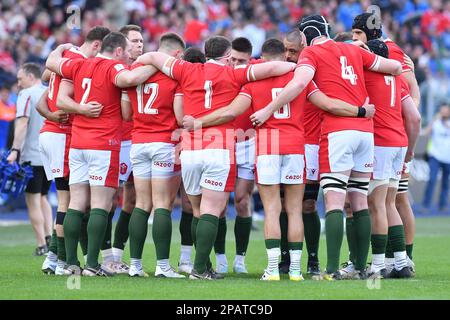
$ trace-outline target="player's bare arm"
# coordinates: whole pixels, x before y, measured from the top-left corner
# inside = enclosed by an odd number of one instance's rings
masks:
[[[183,124],[183,118],[184,114],[183,109],[183,96],[181,95],[175,95],[173,103],[173,108],[175,117],[177,121],[178,126],[180,126],[180,128]]]
[[[133,112],[131,104],[129,98],[127,99],[125,98],[124,100],[124,94],[122,94],[121,105],[121,113],[123,120],[128,121],[132,121]]]
[[[295,63],[279,61],[272,61],[264,63],[252,65],[250,71],[250,80],[255,81],[264,79],[277,76],[281,76],[296,69],[296,65]]]
[[[37,105],[36,109],[40,115],[50,121],[58,123],[65,123],[68,121],[69,117],[67,113],[66,113],[62,110],[58,110],[54,112],[51,112],[49,108],[47,103],[48,89],[46,89],[42,95]]]
[[[293,78],[273,101],[264,108],[254,113],[250,116],[250,120],[257,126],[261,126],[274,112],[280,109],[283,105],[287,104],[297,97],[306,87],[311,80],[313,79],[315,72],[314,70],[310,68],[305,66],[301,66],[296,69]]]
[[[27,132],[28,126],[28,117],[24,116],[22,117],[16,118],[15,122],[14,123],[14,138],[13,143],[11,149],[13,149],[22,150]],[[7,158],[7,161],[10,163],[16,162],[18,157],[18,152],[11,152]]]
[[[65,50],[69,50],[73,45],[69,43],[65,43],[67,44],[63,44],[59,45],[56,49],[51,52],[47,59],[46,64],[46,68],[53,72],[57,73],[57,74],[61,75],[60,67],[62,63],[63,62],[68,59],[63,58],[63,54]]]
[[[420,89],[413,71],[407,71],[402,74],[404,77],[408,85],[410,93],[410,95],[418,109],[420,106],[420,102],[421,98],[420,93]]]
[[[363,117],[372,118],[375,112],[375,106],[369,103],[369,98],[366,98],[365,103],[361,107],[365,109],[365,112],[361,113],[360,107],[352,105],[342,100],[329,98],[329,97],[319,90],[311,94],[308,99],[315,105],[321,109],[328,112],[338,116],[349,117]]]
[[[89,117],[98,117],[100,114],[103,106],[97,102],[90,102],[86,104],[80,104],[73,100],[73,93],[74,91],[72,82],[66,80],[62,80],[60,84],[57,99],[57,104],[58,108],[59,108],[67,113],[75,113],[83,115]]]
[[[421,121],[421,117],[419,112],[412,98],[408,97],[402,101],[402,115],[404,119],[405,126],[405,130],[408,137],[408,144],[407,153],[405,158],[405,162],[411,161],[414,156],[414,150],[420,133]]]
[[[173,75],[171,73],[171,68],[173,64],[176,60],[177,59],[165,53],[161,52],[150,52],[142,55],[136,60],[136,63],[140,63],[146,65],[152,65],[165,74],[173,79]]]
[[[381,73],[391,74],[396,76],[401,74],[402,72],[402,68],[401,63],[395,60],[391,59],[387,59],[383,57],[379,56],[378,55],[378,59],[374,66],[371,67],[370,70]]]
[[[49,69],[45,69],[43,73],[42,72],[41,80],[44,82],[48,82],[50,80],[51,74],[52,73]]]
[[[154,75],[158,70],[152,66],[147,65],[141,66],[136,68],[132,70],[125,70],[118,74],[115,85],[120,88],[126,88],[136,86],[146,81],[150,76]]]
[[[185,116],[183,119],[183,127],[188,130],[195,130],[204,127],[216,126],[222,124],[232,121],[238,116],[245,112],[251,104],[251,100],[249,97],[239,94],[235,98],[229,105],[218,109],[211,113],[200,118],[196,119],[191,116]]]

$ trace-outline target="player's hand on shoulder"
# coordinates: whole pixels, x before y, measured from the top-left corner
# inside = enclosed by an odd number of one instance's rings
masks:
[[[365,117],[368,118],[373,118],[376,110],[375,109],[375,105],[370,103],[369,101],[369,97],[367,97],[364,104],[363,103],[362,107],[367,110],[366,111]]]
[[[369,51],[370,51],[370,50],[366,44],[360,40],[355,40],[357,41],[353,41],[351,44],[358,46]]]
[[[412,60],[408,55],[404,54],[404,61],[407,66],[413,71],[415,70],[414,62]]]
[[[253,125],[253,126],[257,127],[262,125],[269,119],[272,114],[268,108],[266,106],[265,108],[261,109],[250,115],[250,119]]]
[[[88,117],[99,117],[100,114],[103,108],[103,105],[95,101],[93,101],[86,104],[80,104],[81,110],[80,109],[81,114],[82,114]]]

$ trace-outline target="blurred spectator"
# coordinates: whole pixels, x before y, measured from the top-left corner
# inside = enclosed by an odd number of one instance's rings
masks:
[[[11,86],[5,86],[0,88],[0,152],[1,152],[7,149],[7,141],[8,133],[15,117],[16,113],[16,109],[15,105],[10,96]]]
[[[437,181],[437,177],[440,169],[442,169],[442,177],[441,192],[439,198],[439,210],[443,211],[447,209],[450,168],[450,104],[443,104],[440,109],[439,113],[435,119],[425,130],[426,135],[431,134],[430,140],[431,139],[428,151],[430,174],[423,201],[423,207],[429,209],[433,198],[434,190]]]

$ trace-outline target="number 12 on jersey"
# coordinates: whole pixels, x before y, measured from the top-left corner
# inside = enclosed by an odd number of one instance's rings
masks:
[[[141,84],[136,87],[138,107],[138,113],[143,114],[147,114],[154,115],[158,114],[158,109],[152,109],[153,104],[155,101],[157,97],[158,93],[158,87],[159,87],[158,83],[147,83],[145,84]],[[147,95],[151,94],[144,106],[144,94]]]

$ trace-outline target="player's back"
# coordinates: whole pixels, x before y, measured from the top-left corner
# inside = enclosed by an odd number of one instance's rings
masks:
[[[367,93],[364,82],[364,68],[368,69],[378,61],[376,56],[354,45],[343,43],[338,43],[328,39],[322,43],[308,47],[303,50],[299,60],[299,66],[308,66],[315,70],[314,80],[321,91],[331,98],[339,99],[351,104],[358,106],[362,106],[367,96]],[[367,118],[362,119],[356,118],[335,116],[324,111],[323,117],[322,134],[342,130],[357,130],[370,132],[373,131],[372,120]]]
[[[205,64],[195,63],[195,64],[184,61],[177,60],[172,69],[172,75],[180,84],[184,96],[183,104],[184,114],[199,118],[231,103],[238,93],[242,85],[249,82],[251,66],[241,66],[233,68],[219,63],[213,60],[209,60]],[[231,142],[227,140],[227,133],[233,138],[233,132],[227,132],[226,129],[234,129],[234,124],[232,122],[202,130],[203,148],[208,147],[219,148],[222,144],[217,142],[219,138],[224,142]],[[209,145],[212,140],[216,140],[217,144]]]
[[[94,57],[96,58],[86,59],[75,72],[73,79],[74,83],[74,100],[79,103],[85,104],[91,102],[97,102],[104,106],[98,118],[92,118],[77,114],[74,118],[72,132],[73,135],[72,140],[71,147],[76,148],[120,150],[121,133],[120,129],[122,122],[121,109],[120,105],[121,97],[121,89],[115,86],[115,81],[119,72],[127,68],[119,61],[100,57]]]
[[[397,76],[387,75],[371,71],[365,71],[365,82],[371,103],[375,105],[376,111],[375,115],[373,119],[374,125],[374,135],[375,145],[379,146],[394,147],[403,146],[407,143],[407,139],[403,124],[401,104],[401,93],[402,83],[401,76]]]
[[[48,88],[47,104],[50,111],[53,112],[60,110],[57,106],[57,99],[60,85],[62,77],[54,72],[51,72]],[[42,127],[41,132],[49,132],[71,134],[71,127],[73,119],[73,115],[69,115],[69,120],[65,123],[57,123],[46,119],[44,122],[44,126]],[[74,47],[69,50],[64,51],[63,58],[73,59],[84,58],[88,58],[77,48]]]
[[[178,127],[173,108],[174,98],[177,93],[181,94],[179,87],[177,82],[160,72],[158,72],[142,84],[127,90],[133,110],[133,117],[134,127],[132,133],[132,137],[133,143],[162,142],[174,142],[171,138],[172,134]]]
[[[304,153],[304,131],[303,120],[304,106],[308,95],[317,89],[311,82],[304,91],[293,100],[289,104],[285,105],[272,115],[262,126],[257,129],[257,146],[259,155],[267,153],[276,154]],[[254,112],[261,109],[268,105],[283,89],[293,78],[294,73],[291,72],[284,75],[246,84],[241,91],[241,94],[249,96],[252,100],[251,110]],[[265,142],[261,143],[261,139],[267,139],[268,146],[266,151],[263,150]],[[273,142],[278,142],[278,153],[274,148]],[[275,130],[279,137],[274,136]]]

